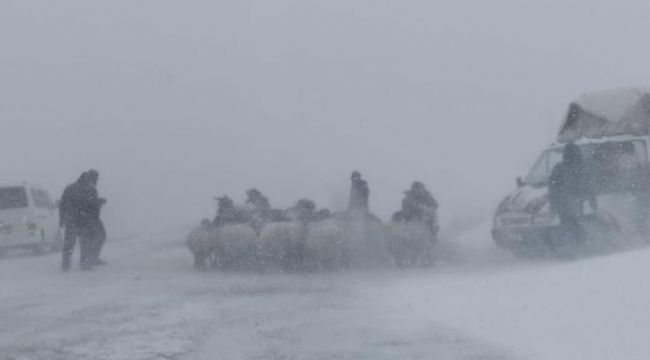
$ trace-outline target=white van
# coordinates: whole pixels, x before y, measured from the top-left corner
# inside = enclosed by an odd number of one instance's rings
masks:
[[[26,249],[31,250],[35,253],[41,253],[47,249],[54,250],[59,250],[62,245],[61,233],[58,226],[58,216],[56,207],[47,191],[40,187],[25,184],[0,187],[0,255],[10,249]]]
[[[634,196],[640,184],[650,181],[642,170],[650,167],[650,90],[640,89],[616,89],[587,94],[572,102],[557,135],[557,142],[542,152],[526,177],[517,180],[517,188],[504,199],[498,207],[494,216],[492,236],[498,246],[512,250],[516,254],[528,257],[536,257],[547,252],[556,253],[563,246],[559,218],[551,208],[548,196],[549,179],[554,166],[561,161],[563,148],[568,142],[573,142],[581,148],[591,184],[598,198],[598,212],[585,218],[592,229],[596,225],[594,235],[607,238],[616,247],[625,247],[641,245],[650,241],[650,224],[649,209]]]

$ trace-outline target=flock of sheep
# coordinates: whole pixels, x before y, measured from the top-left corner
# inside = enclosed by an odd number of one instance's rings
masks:
[[[340,213],[306,222],[295,219],[265,222],[255,221],[215,226],[206,220],[188,235],[187,244],[194,256],[194,265],[196,269],[203,270],[210,267],[222,270],[249,270],[266,272],[342,270],[354,266],[361,266],[368,258],[373,257],[373,262],[391,263],[397,266],[427,266],[433,262],[433,249],[437,236],[436,231],[423,223],[410,223],[398,222],[381,223],[369,214],[358,214]]]

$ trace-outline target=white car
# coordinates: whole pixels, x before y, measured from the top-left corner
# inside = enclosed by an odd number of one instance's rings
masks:
[[[41,253],[47,249],[58,250],[62,247],[61,233],[58,226],[58,218],[57,209],[48,192],[41,187],[24,184],[19,185],[7,186],[0,187],[0,255],[11,249],[26,249],[31,250],[35,253]]]

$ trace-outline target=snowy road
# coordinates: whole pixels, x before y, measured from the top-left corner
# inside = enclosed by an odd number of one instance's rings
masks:
[[[197,273],[190,269],[191,259],[188,251],[172,235],[109,243],[105,253],[110,266],[87,274],[76,270],[66,274],[58,272],[59,258],[55,255],[32,257],[14,256],[0,261],[0,359],[380,359],[646,359],[650,353],[647,337],[650,329],[650,285],[637,273],[649,268],[647,251],[565,264],[521,264],[473,269],[450,267],[426,270],[362,272],[308,275],[276,275]],[[607,274],[614,268],[625,282]],[[615,306],[623,298],[625,306]]]

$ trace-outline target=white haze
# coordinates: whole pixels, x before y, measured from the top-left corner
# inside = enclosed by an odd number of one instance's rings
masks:
[[[650,53],[644,41],[650,30],[647,1],[417,1],[350,0],[328,1],[281,0],[239,1],[36,1],[8,0],[0,2],[0,149],[2,182],[25,180],[45,185],[56,195],[83,170],[93,167],[101,171],[101,192],[110,200],[105,215],[112,234],[129,234],[189,224],[213,213],[212,196],[227,193],[242,202],[244,189],[258,186],[276,206],[283,207],[302,197],[313,197],[320,205],[339,209],[346,204],[349,171],[359,169],[370,182],[372,210],[385,218],[399,206],[402,191],[416,178],[426,183],[441,202],[446,219],[485,215],[514,184],[514,178],[526,171],[536,154],[551,141],[568,101],[583,91],[650,83]]]

